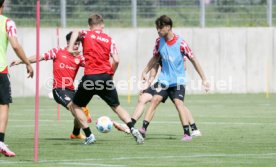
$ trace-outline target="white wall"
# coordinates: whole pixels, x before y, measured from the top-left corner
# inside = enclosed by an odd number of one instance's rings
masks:
[[[174,28],[174,32],[183,36],[190,46],[194,53],[198,58],[204,70],[212,85],[212,92],[217,93],[252,93],[269,91],[276,92],[276,59],[275,55],[276,51],[275,42],[276,37],[275,28],[207,28],[203,29],[199,28]],[[141,72],[152,55],[152,52],[157,34],[155,28],[143,28],[135,29],[120,28],[116,29],[106,29],[105,31],[112,36],[117,43],[121,61],[117,72],[114,78],[117,85],[118,93],[125,94],[129,93],[133,94],[137,94],[137,82],[134,81],[128,82],[128,78],[139,79]],[[9,68],[11,79],[13,96],[31,96],[35,94],[35,79],[28,79],[24,65]],[[35,29],[31,28],[18,28],[18,32],[19,40],[28,56],[34,55],[36,51],[35,34]],[[49,62],[42,62],[40,68],[40,95],[47,95],[51,90],[52,64],[49,60]],[[41,54],[52,48],[57,46],[56,28],[43,28],[41,31]],[[199,77],[190,62],[188,64],[188,73],[189,81],[187,87],[188,93],[202,93]],[[71,29],[61,29],[60,42],[60,46],[65,46],[65,36]],[[16,56],[10,47],[8,53],[10,63]],[[81,78],[83,70],[80,70],[77,78]]]

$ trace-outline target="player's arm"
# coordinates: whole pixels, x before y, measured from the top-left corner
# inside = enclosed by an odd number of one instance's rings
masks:
[[[111,64],[114,74],[115,73],[119,64],[119,57],[117,53],[113,53],[115,54],[111,54],[112,61]]]
[[[110,47],[110,55],[112,62],[111,60],[111,65],[113,72],[114,73],[115,73],[119,64],[119,60],[118,51],[115,43],[113,39]]]
[[[9,36],[9,38],[8,38],[11,45],[16,54],[21,60],[24,64],[26,64],[27,73],[29,74],[28,77],[28,78],[30,77],[32,78],[34,74],[34,72],[30,62],[26,56],[24,51],[17,39],[18,38],[14,35],[15,36]]]
[[[146,89],[151,85],[155,78],[157,74],[158,70],[160,66],[161,65],[158,64],[154,65],[154,67],[149,71],[149,75],[148,79],[146,79],[144,87],[144,89]]]
[[[74,48],[74,45],[78,38],[81,38],[81,31],[77,30],[74,30],[72,34],[70,39],[68,48],[68,52],[74,55],[78,55],[79,53],[79,51],[76,51],[72,48]]]
[[[194,56],[190,48],[187,43],[183,40],[182,42],[181,40],[181,44],[180,49],[185,59],[185,56],[190,60],[194,67],[197,72],[202,80],[202,85],[207,93],[208,90],[209,92],[210,87],[206,77],[200,64],[196,57]]]
[[[146,77],[147,73],[157,65],[159,65],[158,61],[159,63],[159,56],[153,56],[149,61],[144,69],[142,73],[142,77],[141,78],[142,80],[146,80]]]
[[[190,58],[189,58],[195,69],[199,75],[202,80],[202,84],[206,92],[209,91],[210,87],[209,82],[208,82],[206,77],[201,66],[199,62],[195,56],[194,56]]]
[[[145,81],[147,77],[146,77],[148,72],[154,67],[155,67],[156,64],[159,64],[160,58],[159,52],[160,38],[159,38],[157,39],[156,40],[155,45],[153,49],[153,56],[149,61],[144,69],[142,73],[141,80],[144,81]]]
[[[12,63],[10,65],[10,67],[21,64],[23,64],[23,61],[21,60],[16,60],[12,61]],[[26,58],[28,59],[30,63],[36,63],[36,55]],[[43,55],[40,55],[39,57],[39,61],[45,60],[45,59]]]

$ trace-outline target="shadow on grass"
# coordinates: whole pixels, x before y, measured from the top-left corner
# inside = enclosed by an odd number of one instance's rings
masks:
[[[176,140],[177,139],[178,140],[180,138],[179,135],[169,134],[147,134],[146,136],[146,140],[159,139],[160,139],[164,140],[162,139],[167,140]]]

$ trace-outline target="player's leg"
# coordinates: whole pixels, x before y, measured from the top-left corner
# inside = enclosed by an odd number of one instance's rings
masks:
[[[128,126],[127,125],[123,123],[119,123],[115,121],[113,121],[113,126],[119,131],[121,131],[125,133],[130,134],[130,130]]]
[[[151,103],[148,109],[145,114],[142,127],[139,130],[141,134],[142,134],[144,138],[146,134],[146,131],[149,125],[151,120],[152,120],[155,112],[155,110],[160,103],[161,102],[165,103],[166,99],[167,99],[168,95],[167,87],[164,85],[157,82],[157,83],[154,84],[154,91],[152,95],[154,95],[151,101]]]
[[[185,105],[184,103],[184,108],[186,111],[188,115],[188,119],[190,127],[192,131],[191,136],[193,137],[197,137],[202,136],[201,132],[200,131],[197,127],[192,115],[191,111],[185,106]]]
[[[96,141],[95,137],[92,133],[91,130],[88,125],[87,119],[84,112],[83,111],[81,106],[78,105],[80,104],[74,104],[74,102],[71,102],[69,105],[69,109],[75,117],[79,123],[81,128],[82,128],[84,132],[86,137],[85,140],[84,144],[91,144],[95,142]]]
[[[134,137],[136,140],[137,144],[143,144],[144,140],[142,136],[137,129],[135,129],[133,124],[131,120],[131,118],[129,114],[124,108],[120,106],[120,104],[118,96],[117,91],[112,80],[112,77],[108,74],[103,74],[99,76],[98,75],[98,80],[104,81],[102,87],[103,85],[103,88],[99,90],[97,90],[97,94],[105,101],[118,116],[129,128],[131,133]]]
[[[138,130],[134,128],[134,126],[131,120],[131,118],[129,114],[124,108],[119,105],[117,106],[111,106],[112,109],[118,116],[123,122],[125,122],[134,138],[136,139],[137,144],[143,144],[144,142],[144,140],[142,136]]]
[[[93,79],[93,75],[86,75],[82,77],[82,81],[80,83],[78,87],[78,89],[72,101],[69,105],[69,109],[78,121],[80,124],[80,126],[83,130],[85,134],[86,138],[84,142],[84,144],[91,144],[95,142],[96,141],[95,137],[92,133],[90,128],[88,125],[87,119],[84,112],[83,113],[82,107],[84,107],[88,105],[94,94],[93,84],[91,84],[92,82],[94,83]]]
[[[75,95],[75,91],[73,90],[61,88],[57,88],[53,89],[53,94],[52,92],[55,101],[59,104],[60,104],[68,110],[68,105],[72,100]],[[92,120],[88,107],[84,107],[82,108],[87,118],[87,122],[90,123],[92,122]]]
[[[81,130],[80,124],[76,118],[74,118],[74,125],[73,130],[70,136],[71,139],[85,139],[85,136],[81,133],[80,132],[80,128]]]
[[[154,95],[151,101],[150,105],[148,109],[145,113],[145,114],[142,126],[139,130],[139,131],[145,139],[147,129],[150,123],[153,118],[155,111],[155,110],[160,103],[161,101],[162,103],[163,98],[162,96],[157,94],[158,95]]]
[[[0,141],[4,142],[2,141],[4,141],[4,137],[1,137],[3,136],[1,135],[5,133],[8,121],[9,105],[7,104],[0,104],[0,136],[1,134],[0,138],[1,136]]]
[[[178,112],[180,120],[183,126],[184,132],[183,140],[186,141],[188,141],[192,139],[190,134],[189,127],[188,114],[184,107],[184,105],[183,101],[182,101],[178,99],[174,99],[173,101]]]
[[[132,119],[133,125],[135,125],[136,121],[141,117],[144,111],[145,105],[149,102],[150,102],[153,96],[149,93],[145,93],[147,92],[144,93],[139,96],[138,102],[137,104],[134,112],[131,119]]]
[[[53,96],[55,101],[59,104],[60,104],[68,110],[69,110],[68,105],[69,107],[69,104],[73,98],[75,94],[75,91],[73,90],[66,89],[60,88],[56,88],[51,92],[53,92]],[[80,133],[80,129],[81,129],[79,124],[78,121],[74,120],[74,124],[72,133],[70,134],[70,138],[73,139],[82,139],[85,137]]]
[[[186,109],[185,110],[184,101],[185,93],[185,89],[184,85],[179,85],[174,87],[173,87],[169,89],[169,96],[172,100],[178,112],[181,123],[182,123],[184,132],[183,141],[188,141],[192,139],[190,134],[189,127],[188,113]]]
[[[93,122],[92,121],[92,118],[88,107],[86,106],[87,107],[82,107],[82,109],[86,116],[88,124],[89,123]]]
[[[5,134],[8,122],[9,108],[9,103],[12,103],[11,92],[10,83],[7,74],[0,74],[0,88],[1,86],[0,93],[0,153],[1,153],[8,157],[14,157],[16,154],[10,150],[4,142]]]

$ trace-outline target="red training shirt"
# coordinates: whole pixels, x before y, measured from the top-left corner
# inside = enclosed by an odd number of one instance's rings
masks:
[[[113,75],[115,73],[114,72],[110,63],[110,55],[113,54],[117,54],[117,50],[116,45],[110,36],[106,34],[100,30],[86,30],[88,31],[83,30],[81,34],[83,50],[83,54],[85,58],[85,72],[84,70],[85,75],[94,74],[101,74],[105,73]]]
[[[53,60],[53,76],[54,74],[53,88],[66,88],[74,91],[74,87],[73,83],[77,73],[80,66],[84,66],[85,65],[84,58],[82,55],[74,56],[69,53],[67,49],[68,48],[63,48],[57,49],[59,48],[54,48],[49,51],[43,54],[45,60]]]

